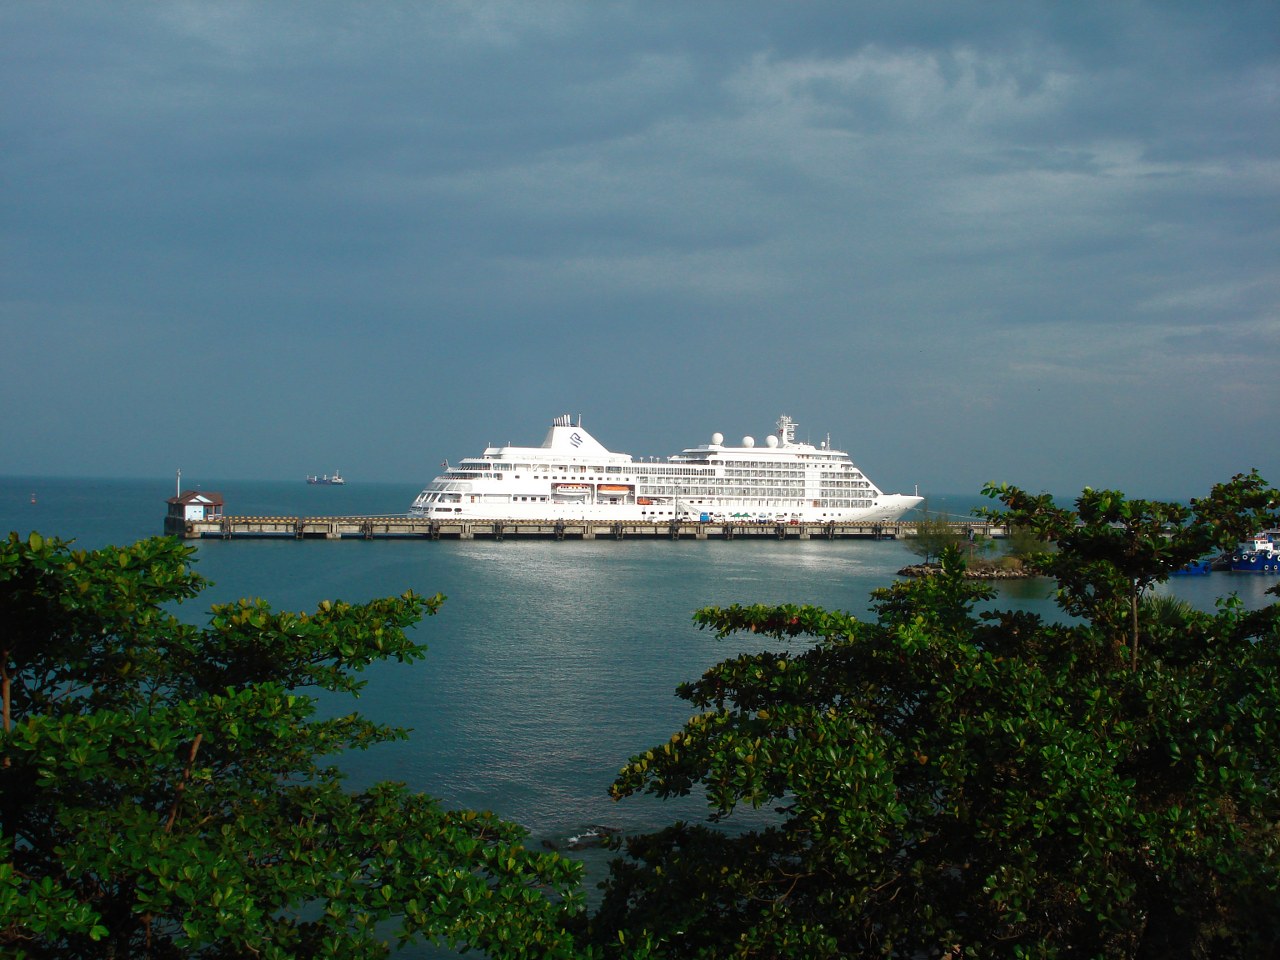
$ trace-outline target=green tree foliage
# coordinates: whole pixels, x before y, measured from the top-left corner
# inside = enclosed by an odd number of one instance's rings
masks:
[[[1086,490],[1072,512],[1008,486],[989,490],[1006,504],[1008,518],[1055,545],[1039,560],[1059,582],[1063,622],[1019,611],[974,612],[991,590],[964,578],[961,551],[944,552],[941,573],[876,591],[874,623],[807,606],[738,606],[700,610],[695,620],[721,636],[747,630],[792,646],[724,661],[678,692],[698,710],[669,741],[630,759],[612,788],[619,799],[642,791],[664,798],[705,791],[711,819],[631,839],[612,871],[591,932],[601,945],[652,940],[670,957],[1160,957],[1274,956],[1280,945],[1280,605],[1249,612],[1231,598],[1210,615],[1180,605],[1144,603],[1140,590],[1191,558],[1277,518],[1277,494],[1254,475],[1236,477],[1187,509]],[[1142,657],[1133,660],[1135,628],[1143,631]]]
[[[1025,527],[1014,524],[1010,524],[1003,545],[1005,554],[1017,558],[1028,558],[1045,551],[1046,545],[1031,531]]]
[[[965,540],[965,534],[959,530],[942,515],[932,514],[926,508],[915,524],[915,535],[904,540],[906,547],[917,555],[923,557],[926,563],[941,555],[949,547],[957,546]]]
[[[571,956],[564,920],[580,910],[578,865],[522,846],[523,830],[485,813],[442,810],[433,799],[388,782],[349,792],[333,763],[338,753],[401,738],[404,733],[351,714],[320,720],[311,690],[357,694],[362,669],[378,660],[418,661],[426,651],[405,630],[444,600],[411,594],[359,604],[326,601],[311,615],[276,612],[259,600],[214,607],[207,628],[184,625],[168,612],[172,604],[197,596],[203,581],[188,568],[190,549],[169,538],[89,552],[34,534],[0,543],[0,845],[0,955],[20,957],[377,957],[387,953],[387,942],[416,939],[479,947],[495,958]]]
[[[1008,485],[988,486],[986,493],[1005,502],[1007,509],[995,515],[1056,548],[1031,557],[1033,564],[1059,581],[1058,600],[1066,612],[1088,619],[1119,642],[1129,643],[1132,667],[1137,668],[1140,639],[1138,608],[1140,597],[1152,583],[1164,580],[1175,570],[1213,550],[1225,550],[1256,529],[1274,523],[1278,495],[1255,473],[1234,477],[1229,484],[1215,486],[1209,497],[1192,501],[1190,505],[1124,498],[1118,491],[1095,491],[1087,488],[1077,500],[1075,511],[1057,506],[1049,494],[1034,496]]]

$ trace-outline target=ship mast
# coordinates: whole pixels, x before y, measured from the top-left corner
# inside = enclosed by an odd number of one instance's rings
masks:
[[[777,434],[780,440],[780,446],[786,447],[794,444],[796,424],[790,416],[784,414],[780,416],[777,422]]]

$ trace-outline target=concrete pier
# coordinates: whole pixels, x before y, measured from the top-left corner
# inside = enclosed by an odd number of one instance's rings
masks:
[[[915,536],[916,526],[913,521],[832,523],[760,523],[729,521],[699,522],[634,522],[566,520],[447,520],[393,516],[271,517],[221,516],[203,521],[166,516],[164,533],[186,539],[292,539],[296,540],[403,539],[438,540],[508,539],[579,540],[609,539],[788,540],[893,539]],[[952,523],[959,533],[979,537],[1004,537],[1007,532],[1003,525],[977,520]]]

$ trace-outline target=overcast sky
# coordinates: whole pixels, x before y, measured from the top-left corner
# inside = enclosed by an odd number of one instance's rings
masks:
[[[420,482],[490,443],[538,444],[555,414],[574,413],[604,445],[638,456],[667,455],[711,437],[766,436],[785,412],[808,440],[829,437],[886,490],[973,494],[990,479],[1071,496],[1087,484],[1147,496],[1189,496],[1252,466],[1280,485],[1280,4],[1264,2],[833,2],[41,3],[0,4],[0,473],[146,477],[293,479],[338,468],[352,481]]]

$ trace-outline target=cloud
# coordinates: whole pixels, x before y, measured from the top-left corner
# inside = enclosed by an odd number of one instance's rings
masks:
[[[725,431],[761,433],[783,407],[803,421],[854,439],[890,472],[939,471],[939,482],[970,486],[989,473],[961,441],[983,417],[1002,436],[1039,437],[1044,420],[1072,421],[1073,456],[1092,461],[1121,450],[1129,476],[1144,475],[1108,409],[1142,411],[1151,437],[1185,436],[1218,453],[1254,445],[1255,414],[1232,409],[1224,383],[1250,382],[1275,399],[1280,131],[1272,121],[1280,85],[1271,5],[985,3],[746,4],[499,3],[11,5],[0,11],[0,81],[17,94],[0,106],[6,215],[0,228],[7,356],[0,403],[41,389],[34,371],[55,368],[75,397],[108,357],[140,404],[170,391],[196,344],[248,359],[221,367],[227,419],[250,427],[262,410],[299,435],[317,429],[317,409],[297,402],[322,368],[359,398],[324,410],[327,430],[393,475],[414,471],[420,456],[372,436],[401,428],[407,411],[454,410],[430,427],[435,459],[463,454],[490,430],[539,434],[544,403],[615,425],[621,448],[658,453],[680,444],[674,425],[716,419]],[[85,429],[69,416],[61,430],[0,425],[0,445],[32,469],[74,461]],[[119,470],[144,469],[160,429],[135,411],[111,428]],[[315,466],[275,460],[270,442],[242,467],[292,476]],[[57,350],[36,328],[98,346]],[[1014,480],[1023,447],[994,448]],[[1035,469],[1062,465],[1046,447]]]

